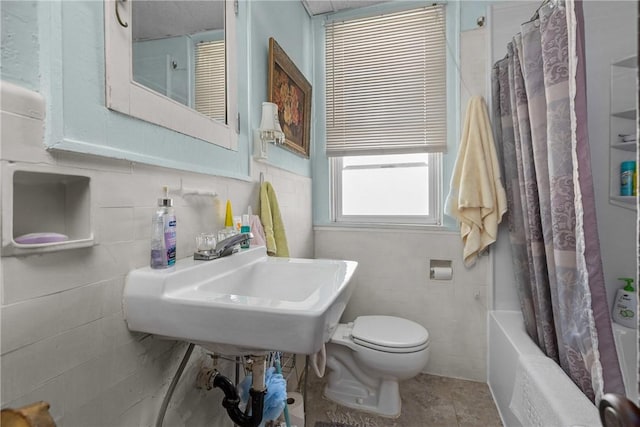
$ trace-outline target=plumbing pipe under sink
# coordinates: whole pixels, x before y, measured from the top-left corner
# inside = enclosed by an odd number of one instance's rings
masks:
[[[262,355],[251,356],[250,362],[253,380],[249,394],[251,398],[251,416],[246,415],[240,410],[239,405],[241,400],[234,384],[226,377],[216,370],[205,369],[200,372],[196,380],[196,386],[210,390],[215,387],[220,388],[225,394],[222,404],[232,421],[240,427],[257,427],[262,421],[265,396],[267,392],[265,385],[265,378],[266,356]],[[195,344],[190,343],[163,400],[156,423],[156,427],[162,427],[166,411],[176,386],[189,359]]]
[[[237,425],[241,427],[257,427],[262,421],[264,405],[264,399],[267,392],[265,384],[266,355],[252,355],[249,361],[252,373],[252,385],[249,393],[251,400],[251,416],[246,415],[240,410],[239,405],[241,399],[234,384],[217,370],[203,369],[198,375],[196,382],[197,386],[210,390],[215,387],[219,388],[224,392],[225,396],[222,403],[232,421]]]

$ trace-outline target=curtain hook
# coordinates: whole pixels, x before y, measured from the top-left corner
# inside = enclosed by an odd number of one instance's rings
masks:
[[[115,0],[114,5],[115,3],[115,12],[118,22],[122,27],[126,28],[128,27],[128,23],[123,21],[120,16],[119,12],[118,3],[123,2],[123,3],[127,0]]]

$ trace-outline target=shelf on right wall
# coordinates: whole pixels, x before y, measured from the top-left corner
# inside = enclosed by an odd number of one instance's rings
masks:
[[[633,210],[637,210],[637,196],[620,196],[620,166],[623,161],[636,160],[637,141],[623,141],[625,135],[636,137],[636,94],[637,56],[633,55],[611,63],[610,128],[610,163],[609,167],[610,173],[610,179],[609,200],[611,204]]]

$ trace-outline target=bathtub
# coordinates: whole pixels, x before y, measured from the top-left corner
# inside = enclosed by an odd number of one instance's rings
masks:
[[[489,348],[488,363],[488,383],[505,426],[523,426],[521,422],[511,406],[513,397],[522,387],[523,366],[540,368],[539,372],[532,376],[544,391],[530,399],[539,406],[544,415],[552,412],[559,425],[601,426],[597,409],[551,359],[547,358],[526,333],[521,313],[517,311],[490,311],[488,321]],[[614,334],[628,397],[637,402],[637,393],[634,388],[637,381],[635,350],[637,341],[635,330],[614,324]],[[519,413],[531,414],[530,407]],[[545,396],[545,402],[535,401],[541,396]],[[536,424],[545,425],[544,421]]]
[[[638,383],[637,356],[637,330],[629,328],[613,323],[613,333],[619,361],[625,386],[626,395],[629,399],[637,404],[639,396],[637,387]]]

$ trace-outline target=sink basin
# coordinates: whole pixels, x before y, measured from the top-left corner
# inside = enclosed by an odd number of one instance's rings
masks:
[[[353,261],[267,257],[264,246],[243,250],[230,256],[210,261],[178,260],[174,271],[154,270],[148,267],[132,271],[128,274],[124,294],[125,317],[130,330],[150,333],[163,337],[196,343],[211,351],[227,354],[253,354],[273,350],[303,354],[312,354],[320,350],[322,344],[328,341],[339,320],[353,291],[352,276],[358,264]]]

